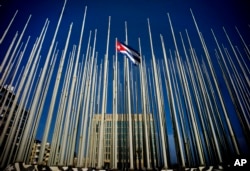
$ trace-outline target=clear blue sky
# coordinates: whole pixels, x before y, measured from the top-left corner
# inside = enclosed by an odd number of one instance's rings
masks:
[[[146,59],[146,63],[150,64],[151,55],[147,24],[147,18],[150,19],[154,47],[155,53],[157,58],[162,58],[162,53],[159,34],[164,36],[166,48],[174,50],[174,45],[166,13],[170,13],[180,50],[180,40],[178,36],[179,32],[184,33],[187,28],[192,40],[193,45],[197,51],[198,56],[204,55],[189,9],[191,8],[193,12],[210,51],[213,51],[216,46],[211,33],[210,29],[213,28],[220,42],[230,47],[223,32],[222,27],[224,26],[232,39],[235,45],[241,45],[240,40],[234,27],[237,26],[240,31],[248,43],[250,39],[250,28],[248,24],[250,23],[250,7],[249,2],[236,0],[222,0],[218,1],[214,0],[136,0],[122,0],[124,1],[114,0],[68,0],[60,29],[57,38],[59,50],[63,49],[70,23],[73,22],[73,30],[69,48],[74,44],[78,44],[83,14],[85,6],[88,6],[85,30],[83,38],[83,46],[82,53],[85,53],[89,31],[98,29],[96,50],[98,51],[99,62],[103,58],[105,53],[108,21],[108,16],[111,16],[111,33],[109,50],[110,60],[115,51],[115,40],[116,36],[121,42],[125,41],[124,21],[127,21],[128,27],[128,44],[136,49],[138,48],[138,37],[141,37],[142,47],[142,52]],[[47,18],[51,21],[47,35],[45,40],[46,42],[42,52],[42,57],[46,56],[59,16],[63,4],[63,0],[4,0],[0,0],[0,35],[1,37],[16,10],[20,10],[4,41],[0,46],[0,63],[17,29],[20,33],[29,15],[32,14],[31,20],[24,37],[24,41],[31,34],[31,40],[30,44],[33,44]],[[38,138],[41,139],[42,129],[38,131]],[[222,76],[219,76],[219,83],[223,84]],[[226,107],[233,110],[229,101]],[[41,123],[46,122],[44,116]],[[107,112],[112,112],[109,108]],[[216,61],[213,61],[216,67]],[[182,56],[184,51],[181,51]],[[220,69],[216,68],[217,72]]]

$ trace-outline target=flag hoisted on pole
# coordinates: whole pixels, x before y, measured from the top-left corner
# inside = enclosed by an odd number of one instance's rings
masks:
[[[118,41],[117,40],[116,47],[117,51],[127,56],[133,63],[133,64],[138,65],[140,64],[141,58],[139,52],[138,52],[132,48]]]

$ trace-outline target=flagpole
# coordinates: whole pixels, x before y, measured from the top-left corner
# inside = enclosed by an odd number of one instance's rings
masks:
[[[131,100],[130,93],[130,87],[129,70],[128,60],[127,57],[125,61],[126,69],[126,73],[127,77],[126,75],[127,89],[127,101],[128,101],[127,103],[128,107],[127,111],[129,127],[128,132],[128,137],[129,141],[128,145],[129,149],[129,153],[130,169],[132,170],[134,169],[134,165],[133,161],[134,163],[133,156],[133,145],[132,141],[133,143],[132,136],[132,122],[131,109],[131,105],[130,98]],[[125,22],[125,33],[126,41],[125,39],[126,44],[128,44],[128,40],[127,27],[127,22]]]
[[[88,90],[89,74],[90,64],[89,57],[90,57],[89,53],[90,49],[90,43],[91,39],[92,31],[90,31],[89,36],[87,47],[86,57],[84,66],[84,70],[82,82],[82,87],[81,85],[82,90],[81,91],[82,95],[81,99],[82,111],[85,111],[87,99]],[[87,114],[88,113],[84,112],[81,118],[80,127],[80,134],[79,141],[78,152],[79,150],[78,156],[78,160],[77,165],[81,167],[83,166],[84,154],[84,146],[82,145],[84,140],[84,128],[85,124],[84,123],[86,119],[85,119]],[[84,98],[83,95],[83,90],[84,92]],[[80,107],[79,110],[78,108],[79,112],[80,112]]]
[[[159,116],[160,124],[160,130],[162,146],[163,161],[164,163],[163,170],[167,170],[168,168],[167,156],[166,145],[166,134],[164,130],[164,126],[162,124],[163,120],[162,116],[163,114],[163,110],[161,104],[160,98],[159,83],[158,76],[155,74],[157,74],[156,67],[155,58],[153,48],[151,33],[149,19],[148,20],[148,25],[150,41],[151,50],[153,63],[154,76],[156,87],[157,104],[159,112],[158,114]]]
[[[149,157],[149,141],[148,130],[147,113],[148,115],[146,108],[146,90],[145,75],[144,66],[142,60],[140,65],[139,63],[139,68],[141,84],[141,92],[142,104],[142,108],[143,114],[142,114],[144,122],[145,137],[146,153],[146,162],[149,170],[151,167]],[[142,54],[141,45],[140,39],[138,39],[139,49],[140,54]],[[139,142],[138,142],[139,144],[141,143]]]
[[[26,98],[27,92],[30,85],[30,82],[32,75],[29,75],[28,80],[27,80],[22,94],[20,98],[21,98],[19,104],[18,103],[18,108],[16,110],[16,116],[12,122],[12,126],[10,131],[9,134],[8,138],[6,142],[7,146],[7,150],[8,156],[13,156],[12,155],[14,147],[13,149],[13,147],[10,149],[10,142],[14,142],[12,143],[15,144],[18,135],[15,136],[16,133],[17,135],[18,130],[17,126],[20,124],[19,121],[22,120],[22,111],[20,110],[23,110],[24,101]],[[23,52],[21,52],[21,59],[24,54],[26,50],[29,40],[30,37],[29,37],[25,45]],[[36,62],[32,67],[31,72],[32,74],[34,69],[32,69],[36,66]],[[10,157],[9,158],[7,163],[11,162],[10,161]],[[20,62],[16,68],[18,69]],[[16,72],[15,73],[16,75]]]
[[[196,28],[197,31],[205,53],[206,58],[208,62],[209,68],[212,74],[212,76],[216,89],[217,93],[219,97],[220,102],[222,106],[222,108],[226,121],[227,125],[229,130],[230,136],[232,140],[236,154],[239,155],[240,153],[239,149],[238,144],[237,142],[234,134],[235,134],[232,128],[232,126],[228,116],[228,113],[225,107],[225,104],[222,97],[216,77],[214,69],[211,61],[210,56],[207,49],[204,41],[202,37],[195,19],[193,13],[191,9],[190,10],[191,14],[195,24]]]
[[[95,107],[94,103],[96,96],[96,90],[97,84],[96,86],[97,78],[97,74],[98,70],[96,69],[98,69],[97,64],[97,54],[96,52],[96,56],[94,60],[93,73],[93,80],[91,94],[92,94],[90,100],[90,113],[89,111],[90,115],[89,118],[88,127],[87,140],[88,138],[87,145],[86,157],[85,168],[92,166],[91,165],[91,161],[90,152],[91,154],[89,147],[91,136],[90,137],[91,131],[92,122],[94,111],[95,113]],[[94,55],[93,56],[94,58]]]
[[[102,79],[102,61],[101,59],[99,74],[98,84],[97,101],[97,108],[96,113],[99,114],[100,114],[100,94]],[[97,147],[99,140],[97,143],[97,137],[98,139],[96,132],[94,135],[94,142],[93,155],[94,153],[93,158],[93,166],[96,166],[97,152],[98,154]],[[95,121],[93,124],[96,125]]]
[[[66,106],[68,94],[68,90],[70,85],[69,81],[71,77],[72,73],[74,58],[72,54],[74,54],[71,52],[69,56],[68,67],[67,65],[66,75],[64,79],[64,83],[61,95],[58,111],[57,110],[57,115],[59,115],[60,116],[56,118],[56,127],[53,134],[53,138],[55,134],[55,138],[56,136],[54,143],[55,144],[54,146],[55,150],[54,150],[57,156],[51,156],[55,159],[53,160],[52,159],[52,164],[55,163],[57,164],[59,161],[60,153],[61,149],[60,144],[62,135],[62,126],[65,115]],[[76,47],[74,45],[72,51],[74,52]],[[52,141],[52,147],[53,145],[53,139]],[[56,162],[55,160],[56,158],[57,160]]]
[[[248,104],[245,104],[247,97],[244,96],[245,93],[246,95],[247,89],[248,88],[242,88],[242,83],[245,81],[241,80],[240,82],[240,76],[238,72],[237,71],[236,67],[233,62],[227,50],[225,49],[224,49],[226,54],[229,61],[229,63],[233,71],[235,79],[232,78],[233,76],[230,78],[232,79],[231,82],[234,83],[236,92],[236,96],[240,105],[241,112],[244,118],[245,123],[248,130],[250,130],[250,126],[248,116],[249,118],[249,112],[250,110]]]
[[[112,154],[113,152],[112,159],[112,167],[113,169],[117,169],[117,124],[118,120],[117,101],[118,98],[117,93],[118,78],[117,80],[117,61],[118,63],[117,54],[117,49],[116,47],[115,54],[115,58],[113,67],[114,69],[113,87],[113,120],[112,124],[113,130],[113,139],[112,143],[113,145],[113,149]],[[115,46],[117,43],[117,37],[115,40]]]
[[[99,143],[100,141],[98,152],[98,162],[97,167],[98,169],[102,169],[103,163],[103,155],[104,147],[103,149],[104,137],[104,126],[105,112],[106,114],[105,107],[105,97],[107,89],[107,77],[108,55],[109,41],[110,31],[110,27],[111,17],[109,16],[108,30],[107,43],[105,58],[104,63],[104,84],[102,102],[101,120],[100,129],[100,134]]]
[[[28,73],[28,71],[30,67],[31,62],[33,61],[34,55],[32,55],[33,50],[30,55],[28,61],[23,74],[22,78],[18,87],[17,92],[15,96],[15,98],[13,102],[13,105],[10,110],[7,120],[5,124],[5,126],[2,132],[2,136],[0,138],[0,144],[2,144],[6,133],[10,122],[14,111],[15,109],[15,104],[17,103],[19,96],[21,93],[21,91],[24,85],[26,76]],[[45,23],[45,24],[42,30],[40,37],[41,39],[41,34],[42,36],[44,30],[47,30],[47,19]],[[11,82],[15,81],[14,80],[13,78]],[[36,45],[33,46],[36,47]],[[16,117],[19,118],[19,116]]]
[[[8,58],[8,56],[9,56],[11,51],[13,47],[15,42],[18,35],[18,32],[16,32],[15,36],[14,36],[8,49],[2,62],[0,66],[0,73],[2,73],[2,69],[3,69],[6,62]],[[1,85],[2,85],[1,81],[0,84]]]
[[[62,9],[59,20],[57,24],[56,30],[51,43],[48,54],[46,58],[46,60],[44,66],[43,73],[42,71],[41,77],[39,81],[37,89],[35,94],[36,94],[30,111],[31,115],[30,115],[24,132],[22,142],[21,140],[19,152],[17,158],[18,161],[22,161],[23,160],[23,156],[25,148],[27,144],[26,141],[27,136],[28,138],[29,130],[30,128],[36,112],[35,112],[37,108],[38,100],[41,90],[41,89],[43,85],[45,74],[47,70],[48,64],[52,51],[57,34],[61,21],[62,17],[65,7],[67,0],[65,0],[64,3],[63,9]]]
[[[11,54],[11,56],[7,65],[6,68],[9,68],[10,65],[13,60],[14,57],[21,41],[26,30],[30,20],[31,16],[32,15],[30,15],[25,25],[19,38],[13,51]],[[3,80],[6,76],[6,74],[8,70],[9,69],[5,69],[3,73],[2,78],[0,80],[0,85],[2,85],[3,81]],[[0,65],[3,67],[5,66]],[[5,57],[6,59],[6,56]]]
[[[83,145],[82,152],[82,156],[85,157],[85,168],[86,166],[86,161],[87,157],[86,150],[86,146],[85,148],[83,147],[87,145],[87,141],[85,137],[87,136],[87,126],[90,115],[89,109],[90,111],[90,106],[89,102],[90,102],[91,87],[95,86],[93,84],[92,78],[93,74],[94,62],[95,56],[94,58],[95,52],[95,48],[96,40],[97,30],[95,30],[94,42],[94,46],[92,50],[92,56],[90,53],[90,59],[88,75],[87,80],[87,89],[86,87],[87,94],[85,102],[86,105],[85,106],[84,112],[85,114],[83,126],[83,142],[81,145],[82,147]]]
[[[55,52],[56,48],[55,47],[54,52],[50,64],[47,75],[46,76],[44,83],[45,84],[42,91],[40,99],[38,106],[38,110],[36,114],[36,117],[32,126],[31,133],[30,132],[31,141],[27,143],[30,145],[27,145],[28,156],[27,156],[26,160],[29,160],[29,156],[32,150],[32,143],[35,139],[35,137],[37,133],[38,126],[40,121],[44,107],[45,101],[48,91],[49,86],[50,84],[54,69],[55,63],[57,58],[58,50],[56,54]]]
[[[17,9],[9,24],[5,30],[0,40],[0,45],[2,43],[5,37],[9,30],[9,29],[13,22],[15,18],[17,13],[18,13],[18,11]],[[1,67],[0,72],[1,74],[2,69]]]
[[[231,151],[227,150],[229,149],[229,145],[227,140],[224,139],[228,139],[226,133],[226,129],[225,131],[224,124],[222,122],[222,118],[221,118],[217,103],[216,104],[216,99],[212,85],[211,80],[208,74],[208,70],[207,69],[204,61],[202,59],[202,65],[205,76],[206,79],[208,83],[208,87],[210,91],[212,94],[212,99],[217,115],[218,119],[217,117],[216,119],[214,115],[214,122],[219,121],[219,123],[220,127],[218,129],[217,127],[218,134],[221,134],[220,130],[221,131],[222,129],[222,135],[224,136],[220,136],[222,139],[221,138],[222,146],[220,146],[224,148],[224,153],[225,151],[227,155],[232,155]]]
[[[19,69],[21,62],[23,58],[23,51],[21,55],[19,55],[18,61],[17,59],[17,63],[14,69],[14,72],[13,77],[12,77],[10,82],[9,85],[13,85],[13,83],[17,75],[17,73]],[[10,93],[8,90],[7,93],[5,96],[2,104],[6,104],[7,98],[8,100],[9,94]],[[4,85],[0,85],[1,86],[0,89],[0,93],[4,87],[5,81],[4,79],[3,84]],[[0,113],[3,113],[4,105],[2,105],[2,107],[0,109]],[[27,41],[28,42],[30,38],[30,36]]]
[[[244,40],[237,27],[234,28],[237,30],[238,35],[239,35],[241,40],[244,45],[245,48],[248,55],[250,55],[250,51],[249,48]]]
[[[50,129],[52,118],[53,113],[55,104],[56,97],[58,93],[59,83],[60,83],[61,75],[64,64],[66,53],[67,53],[68,45],[70,37],[73,24],[72,22],[70,25],[66,42],[64,49],[64,51],[61,60],[59,68],[57,73],[55,85],[53,90],[52,97],[48,114],[45,127],[41,144],[41,147],[38,160],[38,163],[41,163],[43,159],[45,147],[47,142],[48,134]]]
[[[80,55],[81,47],[82,37],[84,29],[86,14],[86,9],[84,15],[84,16],[82,24],[81,34],[79,39],[79,43],[76,57],[75,66],[73,76],[72,83],[70,91],[69,97],[66,114],[65,119],[64,132],[63,130],[64,135],[62,137],[62,142],[61,149],[62,147],[59,163],[59,165],[63,165],[66,164],[65,161],[66,159],[64,155],[65,155],[67,142],[68,133],[69,121],[70,115],[72,108],[73,95],[74,93],[76,83],[77,75],[78,64]],[[71,161],[67,164],[72,165],[72,161]]]
[[[249,89],[250,87],[249,74],[248,76],[240,60],[239,59],[237,54],[235,50],[229,37],[224,27],[223,28],[224,32],[230,45],[233,52],[239,65],[245,79],[247,83]]]
[[[176,93],[177,107],[180,114],[180,121],[183,137],[185,153],[186,153],[187,166],[191,167],[191,155],[189,151],[189,144],[187,136],[187,131],[186,133],[187,128],[184,116],[184,111],[183,106],[181,102],[180,92],[179,88],[180,89],[177,82],[176,73],[173,61],[171,61],[172,64],[167,65],[170,66],[170,70],[172,67],[173,75],[173,83],[174,91],[178,93]]]
[[[98,71],[99,71],[98,69],[97,60],[98,54],[96,51],[96,55],[95,72],[95,80],[93,94],[91,109],[92,111],[91,110],[91,115],[89,123],[89,137],[87,137],[91,140],[88,141],[88,147],[90,151],[88,151],[89,161],[90,159],[88,167],[92,167],[93,166],[92,162],[93,164],[93,154],[97,154],[95,153],[93,153],[94,148],[96,148],[93,144],[95,143],[95,139],[94,141],[95,135],[93,131],[93,118],[96,113],[96,103],[97,87]]]

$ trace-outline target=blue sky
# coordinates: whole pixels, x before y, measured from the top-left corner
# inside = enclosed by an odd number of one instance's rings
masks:
[[[215,0],[157,0],[125,0],[121,1],[107,0],[88,0],[84,1],[80,0],[68,0],[63,18],[57,38],[59,50],[63,49],[70,23],[73,22],[73,30],[69,48],[71,50],[73,44],[78,44],[83,14],[86,4],[88,8],[83,41],[82,53],[85,53],[90,29],[94,32],[94,29],[98,29],[96,49],[98,52],[98,62],[105,57],[106,44],[108,21],[108,16],[111,16],[111,31],[110,33],[109,60],[115,52],[115,40],[116,36],[121,42],[125,41],[124,21],[127,21],[128,27],[128,44],[136,49],[138,48],[138,37],[140,37],[142,45],[142,52],[145,57],[146,63],[150,64],[151,55],[147,24],[147,18],[150,19],[155,54],[158,59],[162,59],[162,53],[159,34],[163,34],[166,48],[174,50],[174,45],[166,13],[170,13],[181,55],[183,55],[180,43],[179,32],[185,33],[187,28],[193,45],[197,51],[198,56],[204,55],[192,18],[190,11],[190,7],[193,12],[210,51],[213,51],[216,46],[211,33],[210,28],[214,29],[216,35],[220,42],[230,47],[223,32],[222,27],[224,26],[235,45],[241,45],[240,40],[234,27],[237,26],[244,38],[249,42],[250,36],[250,29],[249,25],[250,19],[250,6],[248,1],[224,0],[217,1]],[[20,10],[4,41],[0,46],[0,63],[16,31],[21,31],[29,15],[32,14],[31,20],[24,37],[25,41],[28,35],[32,35],[30,44],[34,43],[36,36],[38,36],[47,17],[51,21],[45,41],[46,42],[42,52],[42,57],[46,56],[59,16],[63,4],[63,0],[21,0],[0,0],[0,35],[1,37],[16,10]],[[229,110],[233,112],[232,103],[228,101],[227,106]],[[218,74],[219,82],[223,86],[223,78]],[[39,129],[38,138],[41,139],[43,129]],[[41,121],[43,124],[46,120],[44,116]],[[215,67],[216,71],[220,72],[218,67]],[[215,60],[213,65],[218,66]],[[60,63],[58,59],[57,65]],[[222,91],[226,90],[222,88]]]

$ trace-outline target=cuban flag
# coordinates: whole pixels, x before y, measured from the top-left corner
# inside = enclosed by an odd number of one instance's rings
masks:
[[[137,51],[130,47],[118,41],[116,43],[116,47],[117,51],[127,56],[133,63],[133,64],[138,65],[140,63],[141,59],[140,55]]]

